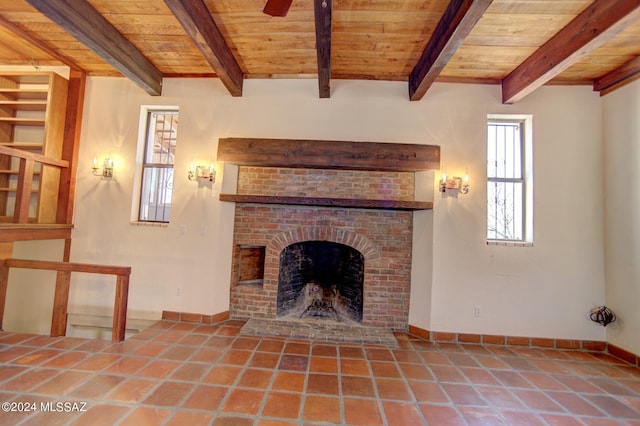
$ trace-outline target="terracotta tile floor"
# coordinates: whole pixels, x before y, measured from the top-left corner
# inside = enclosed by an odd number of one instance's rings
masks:
[[[74,338],[53,338],[17,333],[0,333],[0,400],[23,412],[0,412],[0,425],[315,425],[320,424],[379,425],[640,425],[640,370],[604,353],[513,347],[446,344],[436,344],[398,333],[398,346],[332,342],[239,334],[244,322],[230,321],[213,327],[163,321],[125,341],[117,344]]]

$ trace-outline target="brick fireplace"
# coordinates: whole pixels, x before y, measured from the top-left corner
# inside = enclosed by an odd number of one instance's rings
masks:
[[[281,270],[280,259],[282,253],[290,246],[304,242],[321,241],[344,245],[362,254],[364,269],[361,324],[400,330],[406,329],[408,321],[412,239],[412,213],[408,211],[390,211],[386,210],[238,203],[235,211],[233,263],[230,313],[233,318],[278,318],[278,290]],[[267,194],[281,193],[317,196],[320,191],[310,188],[322,182],[322,188],[333,187],[333,194],[363,197],[379,197],[379,192],[384,191],[387,198],[406,197],[413,194],[413,173],[353,172],[246,167],[240,167],[238,193]],[[262,277],[246,272],[259,265],[247,266],[247,258],[256,258],[250,254],[264,250],[264,272]],[[240,276],[249,276],[253,279],[241,280]]]
[[[375,144],[377,148],[349,159],[341,167],[358,166],[358,158],[384,154],[385,171],[382,167],[369,167],[365,170],[336,170],[335,163],[323,168],[316,164],[305,168],[306,157],[295,166],[283,167],[279,164],[238,166],[237,194],[221,194],[220,200],[236,202],[235,213],[230,301],[231,318],[303,319],[307,321],[331,320],[394,330],[406,330],[408,326],[413,228],[413,210],[430,208],[430,203],[414,201],[414,171],[434,167],[424,167],[407,170],[394,164],[389,167],[391,157],[415,162],[416,152],[411,157],[405,154],[403,149],[414,149],[420,156],[424,150],[399,144]],[[246,151],[269,144],[260,139],[261,145],[250,143],[229,157],[242,159]],[[298,154],[306,148],[301,141],[290,141]],[[219,160],[228,161],[220,152],[230,147],[219,144]],[[320,158],[316,144],[312,149],[316,159]],[[344,149],[345,145],[333,142],[328,145]],[[390,145],[398,151],[383,151]],[[361,150],[368,143],[356,143]],[[292,155],[284,149],[286,158]]]

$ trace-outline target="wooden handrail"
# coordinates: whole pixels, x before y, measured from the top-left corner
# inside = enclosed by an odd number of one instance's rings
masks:
[[[34,260],[12,259],[6,259],[5,262],[6,266],[11,267],[27,269],[52,270],[63,272],[73,272],[90,273],[110,275],[130,275],[131,271],[131,267],[104,265],[78,263]]]
[[[69,281],[71,272],[116,275],[116,290],[113,315],[112,341],[117,342],[125,339],[129,281],[131,271],[131,267],[64,262],[15,259],[6,259],[0,262],[0,329],[2,325],[6,298],[9,271],[11,267],[15,268],[57,271],[58,275],[54,299],[54,305],[52,317],[51,336],[64,336],[66,332],[69,291],[69,285],[58,285],[58,283]]]
[[[0,154],[2,154],[20,158],[27,160],[32,160],[44,164],[60,168],[69,168],[69,162],[65,160],[61,160],[52,158],[39,154],[5,146],[0,145]]]
[[[0,222],[0,244],[8,242],[42,240],[53,239],[70,240],[73,225],[69,224],[24,224],[6,223]]]
[[[19,158],[20,160],[16,191],[16,197],[14,211],[14,223],[27,223],[29,219],[29,212],[30,198],[34,173],[34,166],[36,161],[44,165],[65,169],[69,167],[69,162],[65,160],[51,158],[43,155],[18,149],[0,145],[0,154]]]

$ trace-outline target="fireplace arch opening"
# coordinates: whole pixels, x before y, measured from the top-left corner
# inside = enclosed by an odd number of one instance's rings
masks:
[[[313,241],[296,242],[284,248],[280,254],[277,299],[277,318],[287,317],[317,319],[326,319],[362,323],[363,313],[364,257],[358,250],[347,245],[328,241]]]

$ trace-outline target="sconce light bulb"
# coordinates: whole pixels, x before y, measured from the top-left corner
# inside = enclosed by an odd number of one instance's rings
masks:
[[[462,186],[461,184],[460,192],[464,194],[466,194],[468,193],[470,188],[469,183],[469,176],[467,172],[464,177],[464,180]]]

